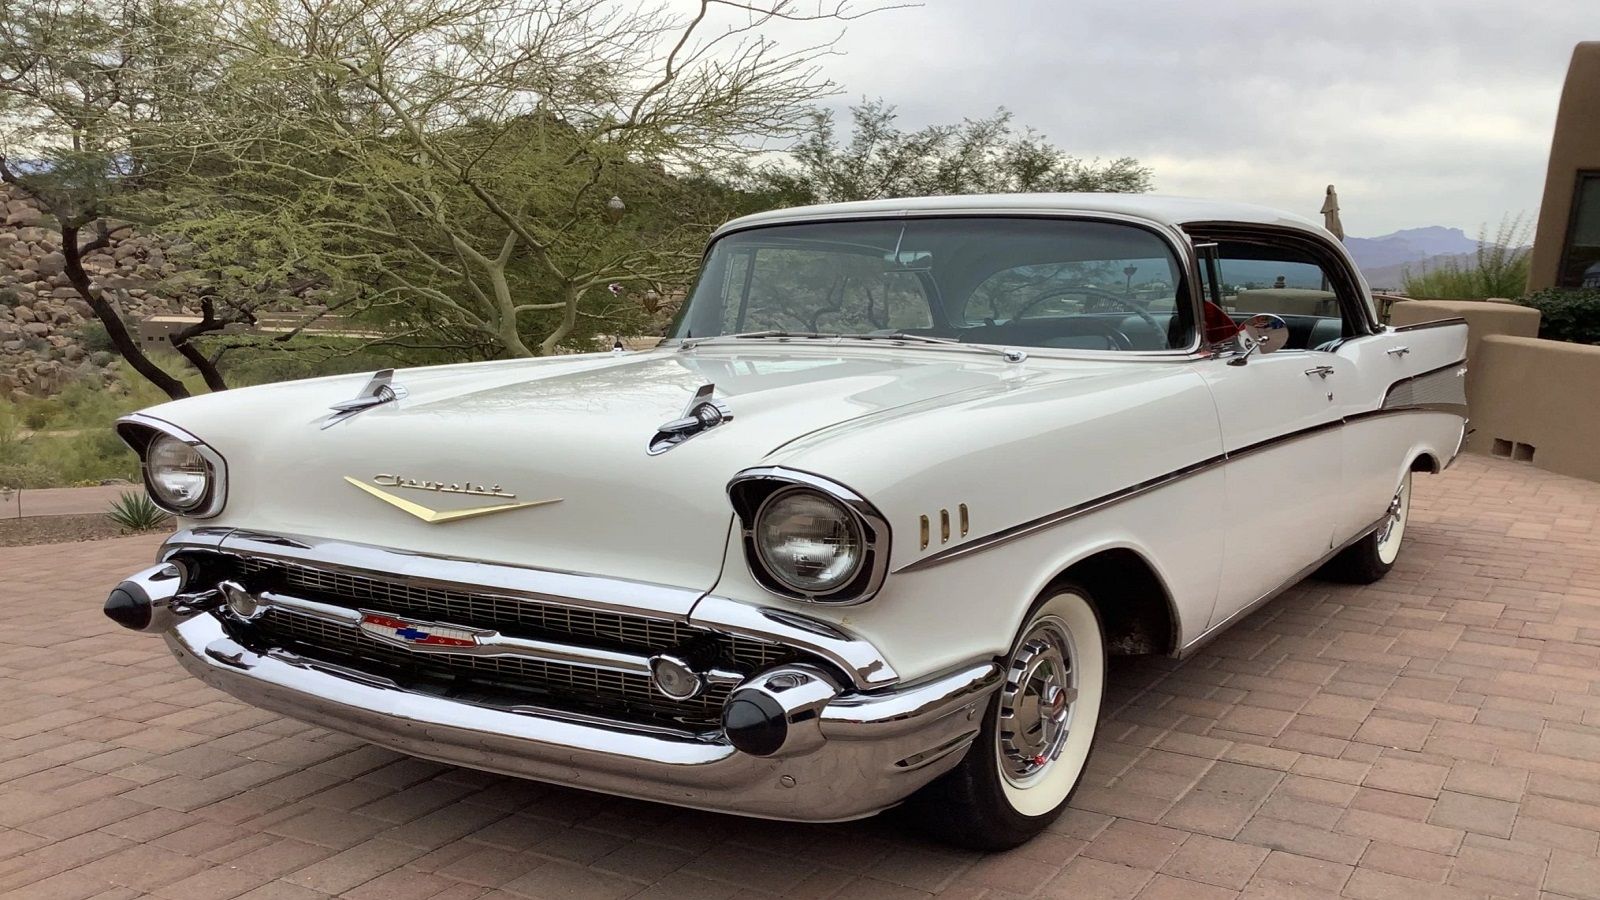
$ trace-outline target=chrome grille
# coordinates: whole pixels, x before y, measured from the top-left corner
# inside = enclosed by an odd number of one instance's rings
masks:
[[[497,630],[510,635],[547,637],[592,646],[647,652],[670,650],[697,638],[705,639],[708,633],[680,623],[638,616],[588,610],[526,599],[416,585],[271,560],[248,558],[240,561],[241,575],[272,573],[284,579],[284,589],[350,608],[366,608],[452,624]],[[720,656],[730,665],[753,671],[793,657],[782,645],[740,637],[714,635]]]
[[[251,627],[255,636],[287,649],[300,650],[323,662],[342,662],[364,671],[397,675],[404,679],[462,680],[475,690],[483,685],[501,689],[510,701],[532,704],[551,701],[560,706],[600,709],[606,713],[707,725],[715,723],[732,686],[716,685],[689,701],[672,701],[654,692],[647,676],[519,658],[440,654],[419,654],[391,646],[367,636],[356,629],[272,609]]]

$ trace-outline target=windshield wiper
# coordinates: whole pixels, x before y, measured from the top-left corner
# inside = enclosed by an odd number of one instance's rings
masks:
[[[991,345],[964,342],[953,338],[939,337],[902,332],[847,334],[839,336],[847,339],[892,341],[901,342],[915,342],[948,346],[959,346],[979,351],[997,353],[1009,362],[1023,362],[1027,357],[1026,352],[1019,349],[998,347]]]
[[[844,337],[849,336],[838,333],[833,333],[775,330],[765,330],[721,336],[742,339],[784,338],[805,339],[824,339]]]

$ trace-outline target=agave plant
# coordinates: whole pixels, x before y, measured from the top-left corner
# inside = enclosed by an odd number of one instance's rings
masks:
[[[113,502],[107,516],[125,531],[134,532],[144,532],[163,527],[170,520],[170,516],[151,501],[148,496],[140,492],[130,491],[121,494],[120,498]]]

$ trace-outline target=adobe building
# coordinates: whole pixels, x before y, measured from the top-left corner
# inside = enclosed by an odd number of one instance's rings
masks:
[[[1600,287],[1600,40],[1576,45],[1558,109],[1544,192],[1531,255],[1528,287],[1530,291],[1553,287]]]

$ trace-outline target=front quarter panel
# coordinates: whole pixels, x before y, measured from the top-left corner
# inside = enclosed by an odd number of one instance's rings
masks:
[[[1220,471],[1200,471],[1148,491],[963,555],[950,553],[941,561],[912,565],[984,538],[1176,473],[1221,453],[1216,412],[1206,385],[1186,365],[1170,363],[1110,363],[1092,370],[1021,382],[1010,392],[789,445],[768,462],[823,475],[859,491],[886,516],[893,531],[890,574],[879,594],[866,604],[844,607],[788,601],[762,589],[750,575],[735,526],[717,594],[750,603],[786,608],[827,619],[876,644],[903,678],[913,678],[1008,648],[1031,602],[1062,571],[1093,553],[1114,548],[1132,549],[1146,559],[1169,588],[1180,632],[1203,627],[1216,597],[1222,532],[1210,520],[1223,495]],[[929,518],[929,543],[921,547],[921,519]],[[968,531],[960,533],[961,505],[967,506]],[[943,512],[950,516],[950,537],[942,537]]]

